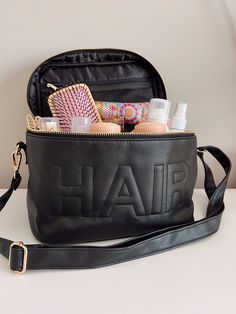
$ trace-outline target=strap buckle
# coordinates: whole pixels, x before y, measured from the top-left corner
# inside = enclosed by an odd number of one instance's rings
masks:
[[[27,267],[28,251],[27,247],[26,247],[22,241],[18,241],[20,242],[13,242],[10,247],[9,256],[9,266],[11,267],[12,250],[13,247],[19,247],[23,249],[23,254],[22,269],[19,271],[14,271],[15,273],[22,274],[26,272]]]
[[[16,174],[19,170],[21,163],[22,159],[22,155],[20,145],[18,144],[16,148],[16,152],[15,150],[12,154],[12,162],[14,174],[14,179],[16,178]]]

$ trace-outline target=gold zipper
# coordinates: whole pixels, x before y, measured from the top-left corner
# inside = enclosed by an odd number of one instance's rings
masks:
[[[131,132],[111,133],[77,133],[61,131],[56,131],[38,130],[28,129],[27,127],[26,131],[30,133],[38,134],[53,135],[65,135],[70,136],[97,137],[95,136],[114,137],[124,136],[131,137],[137,137],[141,136],[146,137],[175,137],[188,135],[187,136],[195,135],[195,131],[186,130],[182,132],[176,132],[156,133],[135,133]]]

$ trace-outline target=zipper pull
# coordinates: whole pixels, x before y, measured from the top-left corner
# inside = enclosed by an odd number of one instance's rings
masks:
[[[54,85],[50,83],[47,83],[47,87],[53,89],[54,91],[59,90],[57,89],[59,88]]]

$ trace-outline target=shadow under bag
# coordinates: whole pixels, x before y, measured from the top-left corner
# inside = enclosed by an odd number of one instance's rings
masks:
[[[28,269],[49,269],[92,268],[109,265],[154,254],[209,235],[218,230],[224,207],[223,200],[231,165],[229,158],[218,148],[211,146],[197,147],[196,137],[193,132],[154,134],[136,134],[128,132],[117,134],[77,134],[62,132],[49,132],[26,130],[26,144],[19,142],[13,157],[15,172],[9,189],[0,199],[0,210],[5,206],[13,191],[17,189],[21,180],[19,169],[20,160],[24,150],[29,170],[29,177],[27,195],[28,215],[33,234],[44,244],[29,245],[0,238],[0,253],[10,259],[10,269],[21,273]],[[44,61],[33,73],[28,84],[27,96],[29,107],[35,116],[47,117],[51,115],[47,100],[51,93],[47,85],[52,84],[59,88],[78,83],[87,84],[95,101],[126,103],[146,103],[152,98],[166,98],[166,91],[162,80],[158,72],[146,59],[132,52],[114,49],[73,50]],[[205,172],[205,190],[209,200],[205,219],[194,221],[192,196],[197,174],[197,155],[202,162]],[[225,176],[216,187],[212,172],[204,160],[204,153],[210,153],[218,161],[225,171]],[[120,238],[132,236],[132,239],[108,246],[91,246],[67,245],[77,243]],[[124,129],[130,132],[133,126],[126,124]]]

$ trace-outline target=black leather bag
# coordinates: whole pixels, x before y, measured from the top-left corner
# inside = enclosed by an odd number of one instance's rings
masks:
[[[224,209],[223,198],[231,166],[228,158],[220,149],[210,146],[197,148],[195,133],[189,132],[158,135],[141,135],[129,133],[118,134],[90,135],[38,132],[28,131],[26,135],[26,144],[19,142],[13,158],[15,162],[15,174],[10,188],[0,199],[1,210],[13,192],[19,185],[21,179],[17,160],[23,148],[26,154],[29,171],[29,178],[27,196],[27,204],[30,224],[35,237],[45,244],[27,245],[0,238],[0,252],[10,259],[11,269],[22,273],[27,269],[64,268],[90,268],[103,266],[149,255],[210,235],[218,229],[222,213]],[[95,100],[132,102],[149,101],[152,97],[166,98],[165,88],[162,79],[154,67],[146,60],[137,54],[120,50],[104,49],[100,50],[84,50],[68,52],[47,60],[37,68],[30,78],[27,95],[30,108],[34,115],[50,116],[47,100],[50,92],[46,83],[52,83],[58,87],[79,82],[85,82],[90,88]],[[194,222],[192,196],[197,174],[197,154],[202,161],[205,171],[205,188],[209,201],[205,219]],[[217,187],[210,169],[203,159],[204,152],[210,152],[219,162],[225,170],[225,176]],[[64,244],[112,239],[131,236],[135,238],[108,247],[98,246],[68,246]]]

